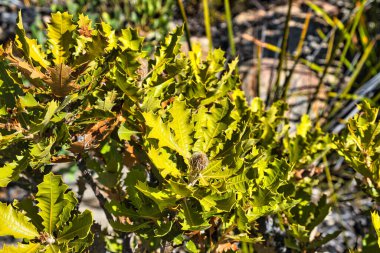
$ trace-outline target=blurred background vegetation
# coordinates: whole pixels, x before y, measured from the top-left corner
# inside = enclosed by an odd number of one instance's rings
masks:
[[[92,1],[76,0],[60,1],[40,0],[0,0],[0,44],[13,38],[15,29],[18,10],[22,10],[24,26],[31,36],[37,38],[39,42],[45,42],[44,24],[49,18],[51,12],[68,11],[76,18],[82,13],[89,15],[95,22],[102,20],[110,24],[118,31],[128,26],[136,27],[140,34],[146,38],[145,48],[150,53],[172,28],[184,24],[185,33],[183,51],[185,52],[199,43],[205,55],[214,48],[221,48],[225,50],[229,59],[239,56],[239,64],[238,68],[243,84],[242,88],[250,101],[255,97],[260,96],[268,106],[279,100],[285,100],[289,105],[289,120],[295,124],[300,121],[303,114],[309,114],[315,126],[319,126],[327,132],[339,133],[344,127],[344,122],[357,112],[356,105],[359,101],[365,99],[375,106],[380,104],[380,0],[374,0],[261,0],[96,0]],[[335,154],[328,154],[315,165],[320,173],[311,172],[321,183],[314,186],[313,191],[319,193],[328,193],[330,203],[333,203],[333,212],[326,221],[345,228],[345,232],[330,242],[330,250],[343,253],[346,248],[354,248],[366,241],[363,237],[371,223],[369,219],[370,201],[362,195],[355,182],[355,173]],[[76,168],[68,168],[66,174],[75,173]]]

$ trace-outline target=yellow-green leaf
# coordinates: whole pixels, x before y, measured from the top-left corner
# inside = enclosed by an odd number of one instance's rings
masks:
[[[18,243],[17,245],[6,245],[6,243],[2,249],[0,249],[0,253],[32,253],[39,252],[41,245],[37,243],[33,243],[25,244]]]
[[[36,39],[29,39],[26,35],[23,25],[21,11],[20,11],[18,15],[18,22],[16,28],[16,43],[19,48],[23,50],[24,54],[24,56],[28,59],[29,63],[31,63],[30,59],[32,59],[46,69],[50,63],[50,62],[46,60],[46,56],[42,49],[41,45],[38,45]]]
[[[180,101],[176,100],[173,104],[169,111],[173,118],[173,120],[168,124],[170,128],[174,131],[176,141],[181,150],[185,153],[188,159],[191,155],[191,150],[193,141],[192,137],[193,129],[192,123],[190,122],[191,114],[191,110],[186,108],[186,104],[184,101]]]
[[[75,239],[73,238],[77,238],[81,239],[86,237],[90,231],[90,229],[93,223],[93,219],[92,214],[89,210],[85,210],[83,213],[77,216],[70,222],[68,226],[64,227],[63,231],[60,233],[57,239],[63,241],[69,241]]]
[[[148,135],[148,138],[153,138],[158,140],[160,148],[161,147],[167,147],[175,151],[176,151],[186,159],[187,157],[186,151],[182,149],[181,148],[176,142],[174,137],[167,125],[163,123],[163,122],[160,116],[153,114],[152,112],[148,113],[144,112],[143,115],[145,119],[146,123],[151,129],[151,130]]]
[[[56,228],[56,224],[60,221],[60,215],[64,208],[65,203],[64,198],[64,194],[68,187],[67,185],[63,184],[61,176],[57,176],[52,173],[48,173],[50,174],[45,175],[42,183],[38,185],[38,192],[36,195],[36,199],[39,203],[37,205],[40,209],[39,215],[43,218],[43,222],[44,230],[50,234],[54,232]]]
[[[170,154],[165,151],[167,150],[163,149],[159,149],[151,148],[148,153],[149,156],[152,161],[159,171],[161,175],[165,178],[168,174],[172,177],[178,178],[181,177],[181,172],[177,169],[177,165],[170,158]]]
[[[54,63],[57,65],[65,62],[65,61],[70,55],[70,46],[74,44],[73,34],[76,28],[72,21],[72,16],[66,12],[62,13],[58,12],[52,14],[51,22],[48,26],[48,31],[47,35],[50,43],[52,47],[51,49],[54,57]]]
[[[25,215],[19,212],[10,205],[4,203],[0,203],[0,236],[12,236],[16,238],[34,239],[40,235],[34,225],[31,223]]]
[[[371,214],[372,222],[376,232],[378,239],[378,244],[380,248],[380,217],[378,213],[376,212],[372,212]]]

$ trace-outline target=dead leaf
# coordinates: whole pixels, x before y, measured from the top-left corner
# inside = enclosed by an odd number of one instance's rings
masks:
[[[71,91],[79,89],[79,85],[77,85],[72,75],[71,75],[73,71],[70,67],[62,63],[60,64],[48,69],[49,78],[45,80],[46,84],[50,86],[51,89],[53,94],[58,97],[63,97],[71,93]]]
[[[215,252],[218,253],[228,252],[230,250],[234,251],[238,251],[239,250],[238,246],[234,243],[226,242],[228,243],[223,243],[219,244]]]

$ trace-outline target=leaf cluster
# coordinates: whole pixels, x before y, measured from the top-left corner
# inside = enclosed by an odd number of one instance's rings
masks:
[[[80,214],[76,211],[77,201],[58,176],[48,173],[56,163],[76,163],[98,198],[117,237],[132,233],[138,237],[132,246],[143,251],[153,251],[165,245],[183,248],[190,252],[213,251],[226,247],[235,248],[237,243],[258,244],[265,239],[258,220],[278,214],[280,226],[287,232],[286,246],[298,250],[316,250],[339,234],[322,235],[312,241],[311,233],[329,212],[330,206],[325,198],[314,204],[310,204],[312,182],[309,176],[303,176],[329,145],[331,137],[312,125],[306,115],[292,134],[286,115],[287,105],[280,100],[267,109],[258,97],[248,104],[240,87],[240,80],[236,70],[237,58],[227,63],[222,50],[216,49],[203,58],[199,45],[187,54],[179,52],[183,30],[179,26],[164,39],[151,58],[143,49],[144,40],[135,29],[125,28],[119,35],[105,22],[94,25],[87,16],[81,15],[76,23],[69,13],[53,13],[47,29],[48,42],[42,45],[26,36],[19,14],[16,41],[0,47],[0,167],[0,187],[5,187],[23,176],[36,177],[40,172],[45,175],[36,195],[37,205],[30,204],[27,208],[2,204],[7,220],[21,224],[16,231],[6,223],[1,233],[24,239],[18,248],[31,247],[32,252],[51,247],[53,252],[81,251],[93,243],[90,231],[92,216],[88,210]],[[349,127],[364,125],[361,141],[352,136],[348,144],[364,144],[370,158],[377,152],[370,148],[376,136],[375,112],[371,109],[364,117],[359,115]],[[367,165],[357,156],[360,171]],[[108,248],[113,248],[114,244],[108,242]],[[343,148],[339,140],[335,145]],[[354,147],[352,152],[362,151]],[[375,183],[379,178],[371,176]]]

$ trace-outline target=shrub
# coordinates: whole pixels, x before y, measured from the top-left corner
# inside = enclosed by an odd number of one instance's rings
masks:
[[[124,252],[132,249],[151,252],[162,248],[169,252],[178,247],[193,252],[236,250],[240,246],[248,251],[251,246],[260,247],[260,243],[269,246],[286,247],[305,252],[313,252],[340,233],[312,236],[313,229],[324,220],[331,206],[323,196],[318,203],[311,204],[311,187],[318,182],[300,172],[308,169],[328,146],[331,138],[317,127],[313,127],[308,117],[304,116],[295,133],[290,133],[288,121],[285,115],[287,105],[280,100],[267,109],[260,99],[254,99],[249,106],[240,88],[240,81],[236,71],[237,59],[227,64],[222,51],[217,48],[204,59],[196,46],[186,55],[179,51],[182,28],[177,28],[165,38],[151,59],[142,49],[143,40],[134,29],[126,28],[118,35],[104,22],[93,27],[89,18],[83,15],[74,23],[71,14],[56,12],[47,28],[48,44],[41,45],[26,36],[19,16],[16,39],[0,48],[1,61],[0,75],[1,119],[0,154],[2,166],[0,170],[0,187],[6,187],[9,183],[28,182],[20,185],[33,193],[35,182],[40,183],[36,197],[37,205],[1,204],[5,214],[9,212],[9,226],[0,226],[0,235],[11,235],[24,240],[17,246],[5,246],[4,252],[27,249],[34,253],[50,247],[63,252],[80,252],[92,244],[92,234],[88,231],[92,218],[90,212],[78,213],[75,208],[77,201],[74,196],[53,172],[58,172],[53,165],[68,162],[79,167],[82,175],[77,185],[83,188],[83,178],[94,192],[115,233],[97,231],[94,240],[106,240],[103,244],[95,242],[91,249],[94,253],[104,251],[104,243],[109,251],[117,251],[120,238]],[[274,226],[281,228],[284,241],[270,242],[262,220],[270,216],[275,218]],[[10,230],[10,226],[29,229],[23,232]],[[55,221],[49,220],[47,212]]]

